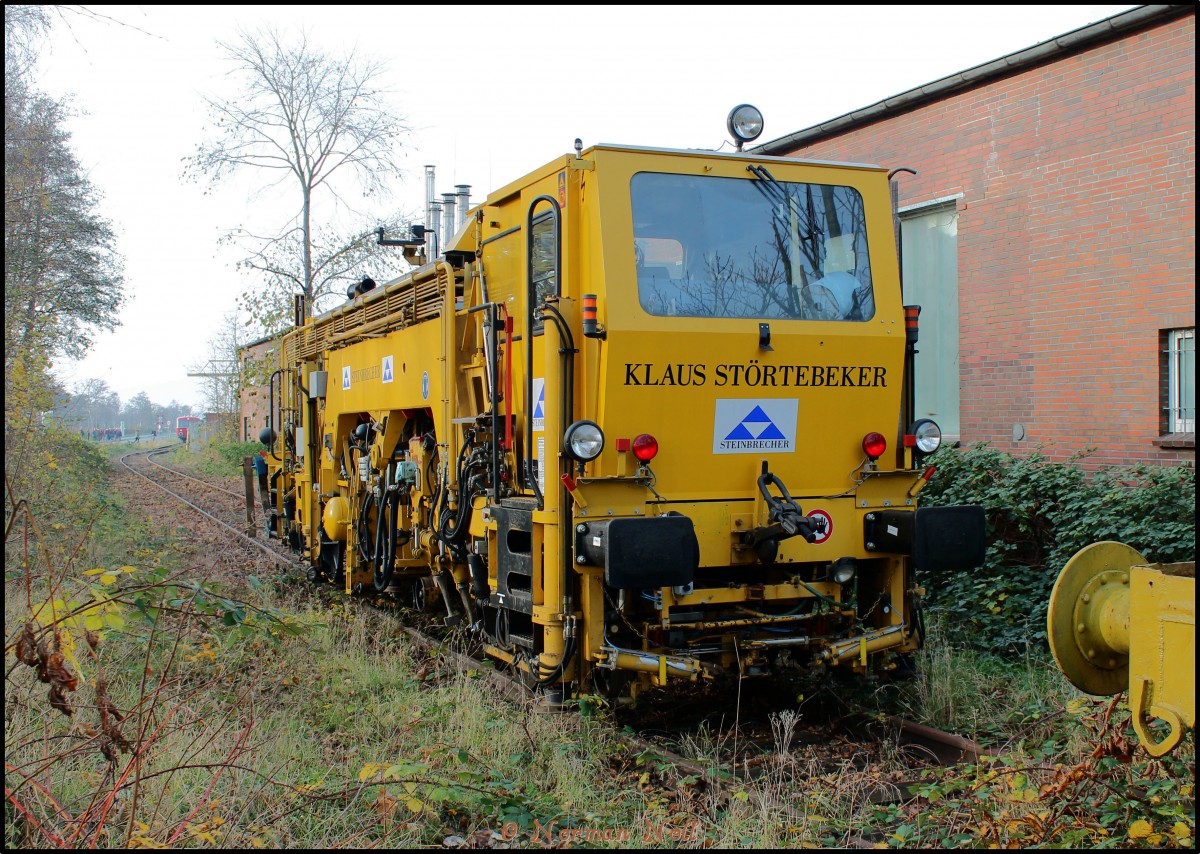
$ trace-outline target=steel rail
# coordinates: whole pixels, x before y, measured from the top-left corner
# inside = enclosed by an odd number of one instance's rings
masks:
[[[290,567],[294,562],[292,558],[281,554],[240,530],[219,519],[186,498],[171,490],[134,468],[125,461],[129,458],[143,452],[148,456],[155,451],[146,452],[138,451],[126,455],[120,458],[119,462],[129,471],[170,495],[218,525],[237,535],[241,539],[254,546],[279,563]],[[186,478],[189,476],[177,473],[167,467],[159,465],[158,467]]]
[[[149,451],[146,456],[147,461],[156,466],[175,475],[213,489],[224,492],[240,499],[245,498],[244,493],[240,492],[236,492],[192,476],[180,471],[164,465],[150,458],[157,454],[161,454],[171,450],[170,446]]]

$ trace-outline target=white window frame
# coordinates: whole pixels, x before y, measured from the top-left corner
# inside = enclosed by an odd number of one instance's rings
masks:
[[[1195,327],[1167,330],[1167,425],[1169,433],[1195,433]],[[1189,401],[1186,394],[1190,391],[1190,406],[1185,406]]]

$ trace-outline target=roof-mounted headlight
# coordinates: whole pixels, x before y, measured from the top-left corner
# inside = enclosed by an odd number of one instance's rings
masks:
[[[730,113],[727,120],[727,129],[736,142],[738,151],[741,151],[744,143],[753,141],[761,135],[763,128],[763,115],[755,106],[748,104],[742,104],[735,107]]]
[[[565,432],[563,442],[564,452],[573,459],[582,462],[588,462],[598,457],[604,447],[604,436],[602,430],[596,423],[586,420],[580,420],[571,424]]]
[[[913,438],[913,445],[914,453],[923,456],[931,454],[940,447],[942,435],[940,428],[937,423],[930,419],[920,419],[911,426],[909,433]]]

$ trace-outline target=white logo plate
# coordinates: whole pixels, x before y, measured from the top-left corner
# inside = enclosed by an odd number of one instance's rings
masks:
[[[790,453],[795,451],[798,417],[798,399],[717,399],[715,408],[713,442],[713,454],[762,453]]]

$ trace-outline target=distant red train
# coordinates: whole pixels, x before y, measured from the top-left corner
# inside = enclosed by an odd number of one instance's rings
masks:
[[[201,423],[202,419],[196,416],[181,416],[176,419],[176,435],[182,441],[186,442],[189,434],[189,429],[193,429]]]

